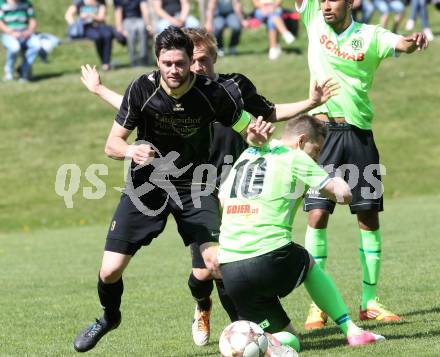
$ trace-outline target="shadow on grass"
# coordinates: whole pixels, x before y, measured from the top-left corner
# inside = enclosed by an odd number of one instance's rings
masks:
[[[302,49],[297,47],[292,47],[294,48],[283,48],[283,51],[290,54],[292,53],[297,55],[301,55],[303,54],[303,50]]]
[[[314,350],[321,350],[337,348],[342,346],[346,346],[347,344],[347,340],[343,337],[340,338],[322,339],[310,341],[311,340],[302,340],[301,343],[301,351]]]
[[[312,330],[300,335],[301,345],[301,351],[311,350],[322,349],[327,349],[336,348],[341,346],[346,345],[346,340],[343,336],[339,328],[335,326],[331,327],[328,327],[321,329]],[[337,338],[325,338],[333,335],[341,335]]]
[[[437,314],[440,313],[440,307],[434,307],[430,309],[418,310],[416,310],[410,311],[406,313],[400,314],[405,317],[406,316],[424,315],[428,314],[437,313]]]
[[[331,327],[328,327],[320,329],[311,330],[306,333],[302,334],[301,333],[301,338],[316,338],[321,337],[319,338],[325,337],[336,334],[340,334],[341,332],[339,328],[335,326]]]
[[[440,330],[432,330],[434,331],[419,332],[411,334],[404,334],[394,335],[386,334],[386,339],[389,340],[411,339],[417,338],[418,339],[428,338],[440,336]]]
[[[382,322],[372,321],[360,321],[358,324],[361,328],[371,330],[378,328],[389,326],[400,326],[415,323],[412,321],[403,320],[399,321]]]
[[[312,350],[322,350],[335,348],[347,345],[346,338],[336,338],[338,339],[331,338],[333,339],[309,340],[301,340],[301,351]],[[410,333],[411,334],[385,334],[385,338],[390,341],[395,340],[414,339],[418,339],[431,338],[440,336],[440,330],[433,330],[433,331]]]
[[[32,82],[38,82],[44,80],[48,80],[48,79],[60,77],[66,74],[65,72],[57,72],[53,73],[50,73],[34,75],[32,77]]]

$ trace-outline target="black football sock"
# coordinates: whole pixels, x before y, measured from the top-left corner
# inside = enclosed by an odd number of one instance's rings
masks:
[[[188,280],[188,286],[190,290],[192,295],[196,301],[200,310],[204,311],[208,311],[211,307],[211,303],[210,296],[212,292],[213,288],[213,281],[209,280],[203,281],[198,279],[191,273]]]
[[[108,321],[112,323],[116,323],[120,320],[121,316],[120,309],[121,302],[121,298],[123,293],[123,281],[121,277],[117,282],[109,284],[104,283],[99,276],[97,287],[100,302],[104,310],[104,316]]]
[[[223,280],[217,279],[216,278],[215,282],[217,289],[218,295],[221,303],[224,309],[227,313],[231,321],[232,322],[237,321],[239,320],[237,311],[236,310],[235,306],[231,298],[227,295],[226,290],[223,283]]]

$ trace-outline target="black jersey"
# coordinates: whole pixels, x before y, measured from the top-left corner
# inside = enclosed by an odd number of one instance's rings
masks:
[[[222,170],[224,165],[232,165],[241,154],[248,146],[240,134],[218,122],[213,125],[213,138],[209,162],[217,168],[217,175],[216,186],[219,187],[221,180],[221,176],[225,174]],[[250,80],[242,74],[233,73],[231,74],[219,74],[216,79],[220,83],[228,81],[233,81],[239,88],[244,100],[244,109],[256,117],[260,115],[267,119],[272,113],[274,109],[274,105],[264,97],[258,94],[256,88]]]
[[[220,74],[216,77],[217,82],[228,87],[236,87],[240,93],[243,99],[243,109],[251,114],[255,117],[262,116],[266,120],[268,120],[274,109],[274,104],[258,93],[256,88],[249,78],[243,75],[238,73],[231,73],[229,74]]]
[[[252,83],[243,76],[238,80],[234,79],[234,75],[229,75],[222,80],[215,81],[205,76],[195,75],[189,90],[180,97],[172,97],[161,87],[159,71],[155,71],[147,75],[143,75],[131,83],[125,93],[121,107],[116,117],[116,121],[125,128],[132,130],[137,128],[137,140],[144,140],[154,145],[162,157],[173,151],[179,153],[173,165],[178,168],[191,165],[185,172],[179,176],[178,180],[191,180],[193,171],[198,164],[209,162],[212,156],[213,128],[214,120],[225,126],[232,126],[239,120],[243,108],[249,108],[252,114],[267,116],[273,111],[273,105],[269,102],[260,98],[258,102],[253,103],[258,96]],[[141,172],[148,174],[152,168],[147,167],[135,176],[146,178]]]
[[[229,169],[247,147],[247,144],[240,134],[216,121],[213,126],[213,139],[210,152],[209,163],[215,166],[217,170],[217,176],[215,185],[219,187],[222,179],[222,175],[226,175],[227,172],[222,173],[225,164]]]

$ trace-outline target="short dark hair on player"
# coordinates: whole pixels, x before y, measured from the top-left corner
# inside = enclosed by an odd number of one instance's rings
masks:
[[[309,140],[316,143],[322,138],[325,138],[327,134],[327,128],[323,122],[309,115],[302,115],[289,120],[286,125],[284,129],[284,135],[296,135],[305,134]]]
[[[156,37],[155,46],[155,54],[158,59],[162,49],[167,50],[177,49],[184,50],[191,59],[193,55],[193,50],[194,46],[192,41],[189,36],[184,33],[180,28],[173,26],[169,26]]]

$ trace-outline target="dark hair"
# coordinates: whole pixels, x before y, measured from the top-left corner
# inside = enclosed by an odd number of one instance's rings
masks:
[[[327,128],[323,122],[309,115],[302,115],[289,120],[286,125],[284,129],[284,135],[296,135],[305,134],[309,140],[316,143],[322,138],[325,138],[327,134]]]
[[[193,50],[194,46],[192,41],[189,36],[184,33],[180,28],[173,26],[169,26],[156,37],[155,46],[155,54],[158,59],[162,49],[166,50],[177,49],[184,50],[191,59],[193,55]]]

